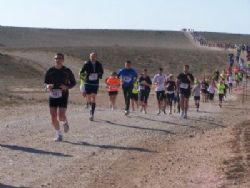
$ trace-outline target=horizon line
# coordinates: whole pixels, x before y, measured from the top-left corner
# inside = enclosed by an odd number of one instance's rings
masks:
[[[174,30],[168,29],[170,30],[152,29],[146,29],[138,28],[128,29],[124,29],[118,28],[120,29],[114,28],[68,28],[50,27],[38,27],[24,26],[20,26],[4,25],[0,25],[0,29],[1,27],[18,28],[36,29],[47,30],[105,30],[110,31],[108,30],[119,31],[138,31],[158,32],[183,32],[183,29],[191,29],[195,31],[193,32],[197,32],[214,33],[226,34],[241,35],[250,35],[250,34],[246,33],[237,33],[229,32],[211,31],[199,31],[191,28],[185,27],[179,30]]]

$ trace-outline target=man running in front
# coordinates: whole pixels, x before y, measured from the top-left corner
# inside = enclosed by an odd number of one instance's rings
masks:
[[[69,127],[66,115],[69,93],[69,89],[73,88],[76,84],[75,78],[71,70],[63,65],[64,61],[64,55],[61,53],[57,53],[54,58],[55,60],[55,65],[52,67],[46,72],[45,79],[44,83],[46,84],[46,88],[49,92],[49,101],[50,113],[53,127],[55,128],[56,132],[56,136],[55,141],[61,141],[63,140],[63,136],[60,130],[60,123],[59,121],[63,122],[64,131],[65,133],[69,131]]]
[[[98,92],[99,86],[99,79],[102,79],[102,76],[104,72],[103,69],[102,64],[98,61],[97,60],[97,54],[93,52],[91,53],[90,54],[90,58],[83,66],[81,70],[80,74],[82,74],[86,73],[85,88],[86,95],[88,104],[91,104],[90,115],[89,120],[92,121],[94,120],[94,116],[96,105],[96,96]]]
[[[180,73],[177,78],[177,86],[179,90],[180,94],[180,99],[181,117],[185,118],[186,120],[187,116],[188,106],[189,102],[189,98],[191,94],[191,86],[194,82],[194,78],[192,74],[190,73],[189,72],[189,65],[184,65],[184,69],[183,73]]]

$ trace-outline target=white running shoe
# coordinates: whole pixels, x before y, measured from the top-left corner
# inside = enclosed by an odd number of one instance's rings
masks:
[[[63,136],[59,134],[60,135],[57,135],[54,139],[55,142],[59,142],[63,141]]]
[[[180,113],[180,117],[183,118],[184,118],[185,113],[183,112],[185,111],[181,111]]]
[[[127,110],[125,110],[124,115],[127,115],[125,116],[129,115],[129,111]]]

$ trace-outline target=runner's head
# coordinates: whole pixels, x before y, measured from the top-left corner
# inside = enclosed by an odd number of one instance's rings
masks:
[[[189,71],[189,65],[184,65],[184,73],[188,73]]]
[[[159,74],[162,74],[163,72],[163,68],[161,66],[159,69]]]
[[[112,77],[116,77],[117,75],[117,73],[116,72],[112,72],[111,75]]]
[[[95,52],[91,52],[93,53],[90,53],[90,60],[91,62],[95,62],[97,59],[97,54]]]
[[[169,76],[169,80],[173,81],[174,79],[174,78],[173,74],[170,74]]]
[[[131,67],[131,60],[130,62],[129,60],[125,62],[125,67],[126,69],[130,69]]]
[[[143,76],[147,76],[147,70],[146,67],[143,71]]]
[[[60,53],[56,53],[54,58],[55,60],[56,65],[61,66],[63,65],[64,59],[64,54]]]

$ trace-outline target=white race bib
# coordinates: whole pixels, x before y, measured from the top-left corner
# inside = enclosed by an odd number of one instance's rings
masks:
[[[188,89],[189,85],[190,84],[185,83],[181,83],[180,86],[180,88],[184,89]]]
[[[144,85],[140,85],[139,88],[139,90],[145,90],[145,86]]]
[[[57,99],[55,98],[61,98],[62,96],[62,90],[60,89],[53,89],[50,93],[49,95],[52,99],[53,98]]]
[[[124,82],[128,83],[132,81],[132,78],[128,76],[124,76],[123,79]]]
[[[98,74],[97,73],[93,73],[89,75],[89,79],[90,81],[94,81],[98,79]]]
[[[176,93],[173,91],[166,91],[166,93],[171,94]]]

